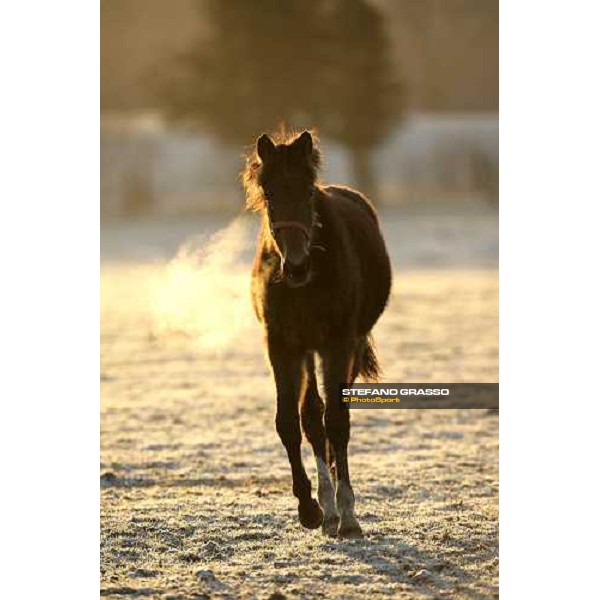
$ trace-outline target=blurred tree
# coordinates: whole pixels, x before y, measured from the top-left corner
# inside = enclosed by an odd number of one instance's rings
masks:
[[[322,82],[323,100],[318,106],[318,122],[323,133],[347,147],[350,153],[355,183],[359,189],[376,199],[376,183],[371,162],[372,151],[383,141],[395,123],[401,119],[403,106],[402,89],[390,60],[390,50],[381,13],[371,4],[363,0],[335,0],[328,3],[329,9],[324,22],[327,28],[325,38],[327,42],[323,58],[326,69]]]
[[[363,0],[255,0],[204,0],[198,4],[198,18],[202,19],[208,33],[200,37],[172,70],[173,76],[163,97],[170,115],[176,119],[190,122],[213,134],[224,143],[240,146],[282,122],[298,128],[314,126],[324,135],[342,144],[350,153],[355,183],[362,191],[375,197],[375,179],[370,162],[371,152],[384,138],[401,114],[401,94],[388,57],[389,49],[380,12]]]
[[[317,30],[318,6],[323,0],[257,0],[253,2],[234,0],[204,0],[198,4],[198,18],[203,20],[208,27],[208,33],[197,40],[188,53],[182,55],[165,96],[167,107],[174,118],[198,125],[226,143],[236,145],[247,143],[264,131],[270,130],[281,121],[290,122],[304,121],[301,125],[309,124],[305,114],[318,78],[314,65],[318,63],[318,45],[315,41]]]

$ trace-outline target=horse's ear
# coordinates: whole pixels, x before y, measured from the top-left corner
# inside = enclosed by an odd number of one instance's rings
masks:
[[[275,149],[275,145],[271,139],[267,134],[263,133],[258,139],[256,145],[257,153],[259,157],[263,163],[269,159],[272,156]]]
[[[309,157],[312,155],[313,147],[313,141],[311,133],[306,130],[293,142],[293,146],[301,149],[305,156]]]

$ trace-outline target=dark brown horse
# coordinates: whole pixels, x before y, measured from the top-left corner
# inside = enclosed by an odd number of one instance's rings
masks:
[[[301,525],[312,530],[322,524],[324,533],[357,538],[363,534],[354,513],[354,495],[350,481],[347,454],[350,431],[350,412],[340,405],[338,385],[352,382],[360,375],[369,380],[377,380],[378,365],[369,332],[385,308],[391,285],[390,263],[375,211],[370,202],[358,192],[344,187],[321,185],[317,179],[321,156],[316,139],[307,130],[299,136],[282,134],[274,139],[265,134],[260,136],[243,173],[248,208],[263,214],[253,270],[252,287],[254,309],[264,329],[277,392],[276,429],[288,453]],[[301,427],[314,451],[318,473],[318,503],[312,498],[311,485],[301,460]],[[321,357],[325,405],[320,398],[315,371],[315,353]]]

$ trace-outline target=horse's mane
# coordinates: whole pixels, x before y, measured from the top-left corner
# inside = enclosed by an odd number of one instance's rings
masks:
[[[256,151],[256,144],[253,144],[246,155],[245,162],[245,167],[241,174],[241,177],[246,196],[246,206],[247,210],[256,211],[262,210],[265,204],[265,200],[259,179],[260,174],[262,167],[262,163]],[[315,130],[309,130],[312,136],[313,144],[312,154],[308,164],[313,180],[316,180],[318,172],[322,163],[322,155],[318,138]],[[269,135],[276,145],[289,145],[297,139],[302,132],[283,129]]]

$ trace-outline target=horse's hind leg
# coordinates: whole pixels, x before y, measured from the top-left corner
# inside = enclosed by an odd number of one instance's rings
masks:
[[[299,502],[298,511],[301,524],[305,527],[311,529],[317,528],[322,522],[323,514],[319,505],[312,497],[310,481],[302,464],[301,451],[301,434],[298,403],[305,386],[305,369],[303,353],[297,353],[271,339],[269,339],[269,356],[273,369],[277,391],[277,404],[276,429],[287,451],[292,473],[293,491]]]
[[[336,505],[340,520],[338,534],[342,537],[362,537],[362,531],[354,513],[355,499],[350,480],[347,455],[347,451],[350,435],[350,417],[349,410],[341,406],[339,399],[339,385],[343,383],[352,383],[355,373],[353,355],[353,345],[349,343],[329,349],[323,353],[323,362],[324,382],[326,398],[325,421],[325,426],[327,437],[333,448],[335,460],[335,467],[337,483],[336,490]]]
[[[329,535],[336,535],[338,527],[339,519],[336,511],[334,486],[330,474],[326,446],[327,442],[323,420],[324,412],[324,405],[319,395],[316,377],[313,353],[308,353],[306,360],[307,385],[305,394],[301,404],[301,421],[304,432],[313,449],[318,473],[318,501],[324,513],[322,527],[323,532]]]

